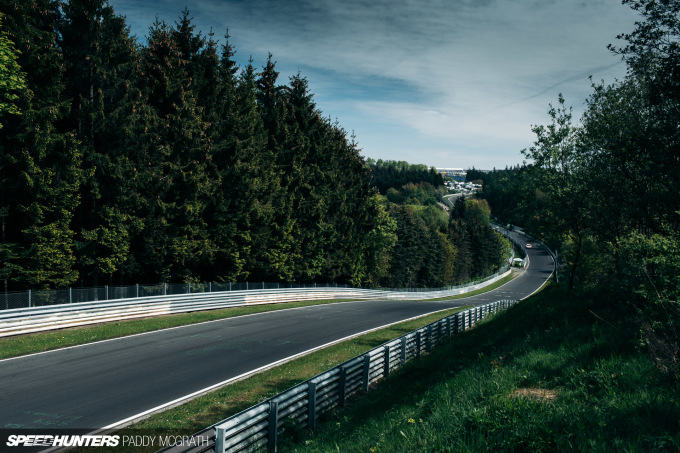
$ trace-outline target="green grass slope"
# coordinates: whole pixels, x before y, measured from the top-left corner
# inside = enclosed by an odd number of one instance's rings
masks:
[[[631,312],[622,304],[587,295],[569,296],[553,285],[507,311],[488,320],[395,373],[377,389],[352,401],[351,407],[326,419],[316,433],[289,431],[278,451],[315,452],[400,452],[535,451],[680,451],[680,386],[677,381],[659,371],[639,345],[639,329]]]

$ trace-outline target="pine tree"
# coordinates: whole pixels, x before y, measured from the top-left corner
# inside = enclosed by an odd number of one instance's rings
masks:
[[[63,125],[70,109],[63,88],[63,57],[56,43],[56,34],[59,18],[59,3],[51,0],[35,0],[31,2],[4,0],[0,3],[0,13],[5,14],[5,24],[8,35],[15,43],[19,52],[18,64],[25,71],[27,88],[20,93],[16,103],[23,115],[9,118],[0,137],[0,211],[2,215],[4,268],[5,286],[43,288],[69,285],[76,280],[73,232],[70,226],[78,201],[78,190],[82,175],[80,171],[81,155],[74,135]]]
[[[234,136],[235,142],[233,162],[233,176],[235,184],[231,184],[230,200],[238,200],[233,205],[233,212],[241,212],[248,231],[247,237],[241,237],[238,241],[248,253],[240,255],[245,260],[244,267],[248,275],[260,281],[274,277],[269,261],[268,250],[274,242],[274,224],[278,198],[281,194],[280,177],[273,154],[267,147],[268,139],[258,98],[257,79],[251,58],[249,63],[238,79],[237,88],[237,117]]]
[[[265,158],[271,158],[275,165],[274,172],[276,176],[272,175],[281,185],[278,191],[272,194],[272,203],[274,215],[266,238],[265,247],[256,258],[257,268],[254,272],[263,278],[267,277],[280,281],[293,281],[295,277],[295,263],[300,259],[299,236],[299,227],[295,213],[294,195],[289,189],[290,178],[292,174],[293,158],[295,147],[291,145],[290,137],[285,118],[286,109],[285,100],[277,83],[279,73],[275,70],[275,64],[270,53],[267,62],[257,79],[257,102],[267,136]]]
[[[322,118],[313,101],[313,95],[309,92],[307,80],[298,74],[290,79],[290,84],[284,88],[286,112],[285,116],[287,135],[282,147],[285,156],[282,160],[284,183],[293,210],[296,214],[297,227],[293,239],[295,249],[294,280],[310,281],[322,274],[329,245],[329,234],[328,211],[333,182],[329,177],[329,172],[336,170],[328,168],[328,126]]]
[[[221,54],[218,73],[219,82],[216,88],[216,111],[211,130],[214,163],[219,173],[219,186],[210,206],[210,233],[217,248],[211,276],[218,281],[236,281],[249,275],[252,266],[251,253],[253,238],[253,229],[264,228],[270,223],[267,217],[258,217],[264,211],[259,209],[261,200],[267,196],[265,186],[259,179],[258,171],[265,172],[270,162],[261,161],[260,157],[265,149],[266,137],[256,101],[255,76],[252,63],[237,77],[237,68],[233,57],[235,53],[227,32]]]
[[[457,250],[457,258],[454,270],[454,280],[456,284],[468,282],[472,277],[474,271],[472,267],[473,253],[469,232],[465,220],[465,198],[461,196],[456,201],[450,212],[449,229],[449,235],[453,244]]]
[[[141,150],[143,159],[147,164],[140,181],[142,191],[142,208],[147,214],[143,236],[143,250],[139,258],[148,278],[179,281],[190,281],[196,279],[195,270],[210,262],[214,254],[214,246],[209,240],[205,210],[208,201],[213,194],[216,178],[206,134],[207,125],[202,118],[193,93],[190,76],[195,55],[187,53],[191,46],[181,46],[192,42],[192,36],[185,36],[186,28],[183,21],[176,30],[171,30],[165,23],[157,21],[150,29],[149,43],[144,52],[142,65],[145,76],[146,101],[152,112],[149,118],[147,147]]]
[[[421,218],[416,215],[411,207],[406,205],[392,205],[390,213],[397,223],[397,233],[398,239],[392,253],[392,267],[385,283],[389,287],[415,287],[422,286],[419,277],[422,273],[423,267],[428,256],[427,251],[428,230]]]
[[[17,62],[17,51],[14,43],[7,35],[3,28],[0,28],[0,129],[2,129],[2,116],[9,114],[20,114],[15,102],[19,97],[17,92],[26,88],[25,74]],[[0,13],[0,27],[2,27],[3,15]]]
[[[112,278],[114,273],[118,273],[120,279],[130,260],[130,230],[141,222],[132,217],[128,200],[131,190],[132,168],[124,151],[133,117],[131,99],[134,95],[132,79],[136,77],[134,70],[138,59],[138,52],[123,18],[115,16],[113,9],[103,0],[72,0],[64,6],[64,20],[60,28],[61,44],[65,57],[67,92],[72,102],[70,127],[76,132],[83,154],[83,179],[80,192],[81,203],[74,224],[78,249],[79,271],[82,279],[96,286],[102,277]]]

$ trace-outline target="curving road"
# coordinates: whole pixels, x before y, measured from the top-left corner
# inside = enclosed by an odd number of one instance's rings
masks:
[[[533,293],[550,277],[554,265],[550,254],[541,247],[529,249],[529,266],[516,278],[497,290],[480,295],[448,302],[410,301],[357,301],[292,309],[233,318],[138,335],[0,361],[0,429],[38,429],[61,428],[94,430],[99,428],[119,426],[150,412],[231,381],[236,378],[290,357],[362,332],[406,319],[457,306],[479,304],[502,299],[522,299]]]

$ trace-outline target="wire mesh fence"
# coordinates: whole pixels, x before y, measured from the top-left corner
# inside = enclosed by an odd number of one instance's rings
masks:
[[[162,283],[151,285],[108,286],[83,288],[71,288],[51,290],[34,290],[0,293],[0,310],[89,302],[107,300],[128,299],[142,297],[232,291],[265,290],[291,288],[320,288],[341,287],[346,288],[351,286],[346,284],[326,283],[302,283],[242,282],[238,283],[224,282],[216,282],[200,283],[193,282],[189,283]],[[366,288],[398,292],[430,292],[452,290],[474,286],[499,276],[509,269],[509,265],[504,265],[499,271],[490,276],[460,285],[437,288]]]
[[[216,292],[292,288],[304,288],[317,287],[321,288],[336,287],[348,287],[348,285],[341,285],[333,283],[286,284],[282,283],[250,282],[237,283],[221,282],[210,282],[206,283],[163,283],[152,285],[145,285],[109,286],[82,288],[71,288],[52,290],[34,290],[0,293],[0,310],[78,303],[106,300],[129,299],[142,297]]]

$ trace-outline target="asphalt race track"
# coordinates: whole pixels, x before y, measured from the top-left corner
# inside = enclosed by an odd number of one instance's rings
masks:
[[[0,361],[0,429],[96,429],[118,425],[141,414],[284,359],[355,334],[406,319],[456,306],[478,304],[504,299],[522,299],[535,292],[552,273],[554,266],[551,256],[542,246],[529,249],[529,266],[521,275],[497,290],[480,295],[448,302],[408,301],[363,301],[321,305],[252,315],[176,328]]]

